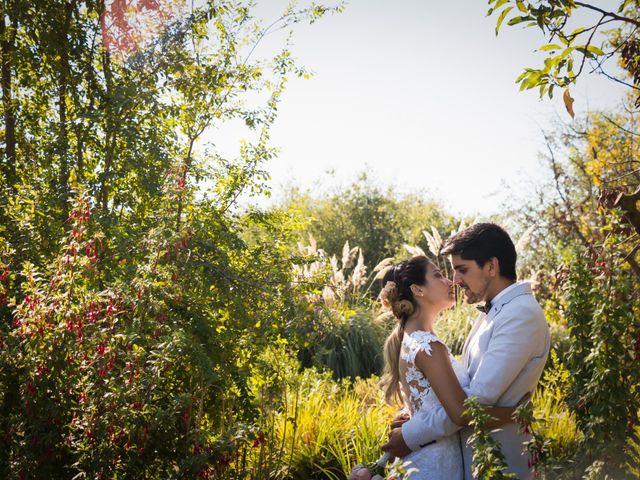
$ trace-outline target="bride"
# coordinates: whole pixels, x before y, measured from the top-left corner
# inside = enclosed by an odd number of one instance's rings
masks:
[[[462,386],[469,385],[469,377],[465,368],[453,358],[447,347],[436,335],[435,328],[440,313],[455,304],[454,284],[425,256],[415,256],[396,265],[387,272],[383,280],[384,287],[380,296],[383,306],[391,310],[398,322],[386,341],[384,349],[386,367],[383,385],[387,402],[402,404],[404,413],[397,417],[393,426],[397,426],[421,410],[434,408],[441,403],[452,421],[461,426],[467,425],[469,419],[463,415],[465,395]],[[464,471],[459,433],[455,433],[431,443],[403,458],[401,463],[412,462],[407,467],[416,470],[411,476],[411,480],[464,479]],[[510,421],[515,408],[487,407],[486,412],[497,420],[487,426],[492,429]]]

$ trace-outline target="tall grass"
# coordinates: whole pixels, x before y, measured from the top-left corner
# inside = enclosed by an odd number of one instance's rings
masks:
[[[536,418],[543,419],[534,427],[545,437],[550,440],[550,457],[559,460],[564,460],[570,457],[581,438],[581,434],[578,428],[575,415],[568,407],[566,403],[567,394],[571,386],[568,369],[559,361],[556,351],[552,350],[549,364],[546,369],[539,387],[534,394],[532,401]]]
[[[632,475],[636,478],[640,478],[640,426],[635,425],[633,429],[633,433],[629,436],[626,447],[629,456],[629,460],[627,466],[628,473]]]
[[[279,432],[287,439],[284,444],[291,445],[292,471],[291,478],[300,479],[330,478],[341,479],[346,478],[353,465],[359,462],[369,462],[377,459],[381,455],[380,446],[385,443],[389,423],[394,414],[394,409],[384,403],[375,377],[365,380],[358,379],[353,383],[345,381],[340,383],[332,381],[328,376],[314,373],[306,372],[301,391],[304,402],[298,405],[297,411],[279,416]],[[295,433],[293,429],[286,429],[286,424],[292,417],[296,417],[297,427]]]
[[[329,371],[320,372],[313,368],[300,371],[294,358],[284,350],[275,348],[265,353],[263,362],[254,370],[253,395],[260,411],[259,424],[253,428],[259,441],[251,440],[239,444],[234,457],[238,460],[214,478],[258,480],[346,479],[353,465],[359,462],[372,462],[381,455],[380,446],[386,441],[389,422],[398,410],[385,404],[376,378],[335,381]]]
[[[355,380],[356,377],[367,378],[373,375],[380,375],[384,366],[383,353],[383,346],[387,331],[387,325],[373,320],[372,311],[360,310],[347,319],[333,323],[320,339],[316,352],[316,359],[318,363],[327,367],[332,371],[334,379],[338,380],[344,378]]]
[[[442,312],[435,326],[436,333],[441,340],[447,345],[454,356],[461,356],[466,338],[479,312],[476,308],[460,301],[454,308]]]

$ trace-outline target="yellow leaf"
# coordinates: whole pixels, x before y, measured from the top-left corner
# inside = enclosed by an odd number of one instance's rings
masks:
[[[572,98],[568,89],[565,89],[563,96],[563,100],[568,113],[574,119],[575,115],[573,108],[574,99]]]

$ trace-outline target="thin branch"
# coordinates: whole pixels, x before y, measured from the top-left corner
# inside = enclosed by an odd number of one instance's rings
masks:
[[[580,237],[585,246],[589,247],[591,245],[580,230],[578,225],[572,217],[571,214],[573,207],[571,203],[562,191],[559,180],[559,171],[553,150],[551,146],[549,137],[545,137],[547,147],[549,151],[552,168],[554,175],[554,179],[557,192],[565,206],[567,211],[567,220],[572,224],[575,229],[576,234]]]
[[[634,247],[630,253],[623,257],[623,260],[627,262],[630,266],[635,275],[640,278],[640,266],[635,259],[635,255],[640,249],[640,243]]]
[[[620,125],[612,119],[607,116],[603,114],[601,115],[609,122],[621,130],[634,136],[640,136],[640,134],[639,134],[628,129]]]
[[[601,65],[598,65],[599,69],[599,73],[603,75],[609,79],[619,83],[635,90],[640,91],[640,87],[632,84],[630,84],[611,75],[607,73],[602,69]]]
[[[586,61],[588,49],[594,36],[598,29],[603,23],[603,22],[606,17],[604,14],[593,28],[593,30],[590,35],[587,42],[584,46],[585,51],[581,54],[583,55],[580,67],[578,73],[574,75],[573,80],[577,79],[580,75],[583,70]]]
[[[627,17],[622,16],[617,14],[613,12],[609,12],[598,7],[588,4],[580,2],[575,2],[575,5],[599,12],[605,16],[610,17],[613,19],[634,25],[640,27],[640,21]]]
[[[610,19],[603,21],[602,20],[596,25],[581,30],[576,33],[567,35],[563,35],[563,38],[571,42],[577,37],[586,33],[603,25],[616,21],[618,21],[614,19]],[[558,27],[557,30],[559,30],[565,26],[563,25],[562,27]]]
[[[620,175],[620,176],[609,179],[605,182],[607,185],[626,177],[639,173],[640,173],[640,169],[632,171]]]

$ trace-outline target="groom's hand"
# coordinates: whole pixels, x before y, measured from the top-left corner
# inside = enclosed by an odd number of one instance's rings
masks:
[[[391,429],[394,429],[400,427],[410,419],[409,415],[406,413],[402,413],[394,418],[394,419],[391,423]]]
[[[393,457],[403,457],[411,453],[411,449],[408,447],[403,438],[401,428],[393,428],[390,433],[388,442],[381,447],[382,450],[389,453]]]

